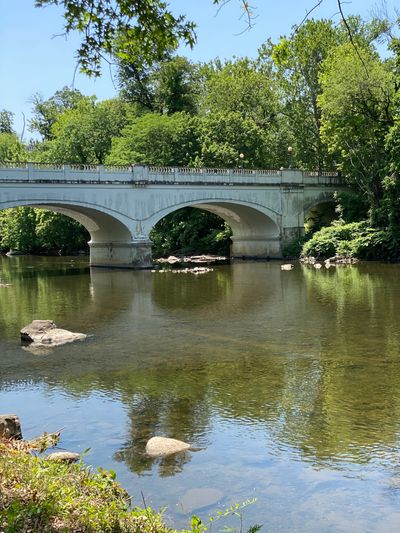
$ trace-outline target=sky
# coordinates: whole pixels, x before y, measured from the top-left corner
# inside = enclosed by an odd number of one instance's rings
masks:
[[[63,36],[63,24],[62,11],[59,7],[34,8],[34,0],[0,0],[0,109],[6,109],[15,113],[14,126],[19,136],[22,132],[25,114],[26,124],[24,139],[28,140],[33,135],[27,130],[32,107],[31,100],[35,92],[47,99],[64,86],[72,86],[87,95],[95,94],[99,100],[115,97],[117,93],[109,67],[105,66],[101,79],[92,79],[76,71],[75,51],[79,42],[78,35]],[[244,56],[255,57],[258,49],[269,37],[276,41],[281,35],[289,34],[293,25],[298,24],[318,0],[252,0],[255,16],[253,29],[246,31],[245,21],[240,19],[239,0],[232,0],[218,11],[211,0],[170,0],[169,4],[174,13],[182,13],[197,23],[197,43],[192,50],[183,47],[178,51],[193,61],[206,61],[216,58],[227,59]],[[342,4],[347,14],[358,14],[368,19],[375,8],[381,4],[381,0],[352,0]],[[336,0],[323,0],[322,4],[313,13],[314,18],[338,18]],[[387,0],[389,11],[395,6],[396,0]]]

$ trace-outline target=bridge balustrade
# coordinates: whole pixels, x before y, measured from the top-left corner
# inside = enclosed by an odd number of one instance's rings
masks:
[[[69,183],[108,184],[129,183],[145,185],[149,184],[212,185],[257,185],[261,186],[285,184],[302,185],[320,185],[333,186],[342,184],[340,175],[336,172],[319,171],[304,172],[294,169],[253,169],[235,168],[231,169],[223,168],[200,168],[136,165],[112,165],[108,166],[100,165],[76,164],[27,163],[10,162],[12,163],[0,163],[0,182]]]

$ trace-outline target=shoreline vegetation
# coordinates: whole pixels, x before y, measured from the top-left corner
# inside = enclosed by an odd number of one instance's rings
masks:
[[[192,515],[187,529],[179,530],[166,524],[163,513],[148,507],[142,494],[143,506],[134,505],[127,491],[117,482],[115,471],[100,468],[94,469],[82,461],[85,455],[63,451],[47,453],[59,444],[61,432],[46,433],[32,440],[23,440],[20,422],[17,415],[0,415],[0,533],[205,533],[214,522],[231,517],[240,519],[239,533],[243,533],[242,510],[256,501],[255,499],[237,503],[208,517],[204,523],[197,515]],[[147,443],[146,452],[154,458],[191,449],[190,445],[174,439],[155,437]],[[255,533],[263,527],[256,524],[247,529],[246,533]],[[229,531],[238,531],[235,527]]]
[[[64,532],[73,533],[94,532],[125,533],[175,533],[175,529],[169,527],[163,522],[162,515],[149,508],[131,507],[130,495],[115,481],[115,472],[99,469],[97,473],[93,471],[81,461],[76,464],[54,460],[33,453],[28,444],[24,444],[20,441],[8,440],[0,442],[0,531],[7,533],[17,532],[48,533]]]

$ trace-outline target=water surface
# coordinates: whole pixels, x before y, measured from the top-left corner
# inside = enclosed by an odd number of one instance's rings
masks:
[[[63,428],[61,447],[78,452],[90,448],[85,460],[92,465],[112,468],[137,503],[145,502],[158,508],[166,507],[166,520],[182,528],[193,511],[204,518],[236,502],[255,497],[258,501],[244,510],[244,524],[264,523],[264,531],[335,532],[395,532],[400,528],[400,322],[400,266],[369,263],[326,270],[297,265],[293,271],[281,271],[278,263],[243,263],[218,267],[202,276],[144,271],[90,270],[84,260],[64,258],[1,257],[0,281],[11,285],[0,289],[0,412],[18,412],[26,438]],[[51,318],[61,327],[90,334],[90,340],[35,354],[20,347],[19,328],[38,318]],[[156,434],[189,441],[198,451],[164,459],[149,459],[144,452],[146,440]],[[220,501],[209,505],[190,497],[194,489],[212,489],[222,494]]]

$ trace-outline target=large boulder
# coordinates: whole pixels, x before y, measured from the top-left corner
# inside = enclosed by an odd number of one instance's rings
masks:
[[[22,435],[20,421],[18,416],[14,414],[5,414],[0,416],[0,440],[5,439],[22,439]]]
[[[35,347],[41,347],[45,346],[47,347],[58,346],[79,340],[83,340],[87,338],[87,335],[82,333],[75,333],[57,327],[55,323],[51,320],[35,320],[23,328],[20,333],[21,335],[21,340],[25,343],[29,343]]]
[[[149,456],[154,457],[162,457],[189,450],[191,447],[191,445],[179,440],[169,438],[159,437],[153,437],[147,442],[146,447],[146,452]]]

